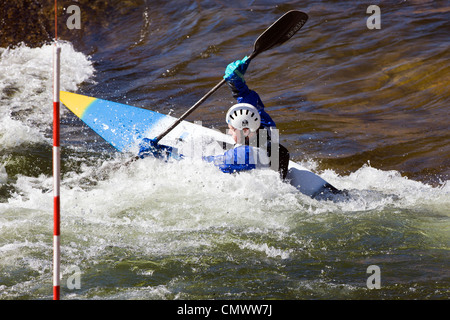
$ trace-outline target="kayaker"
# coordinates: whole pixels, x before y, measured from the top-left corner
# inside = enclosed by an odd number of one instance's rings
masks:
[[[270,167],[270,161],[266,150],[257,147],[258,133],[261,123],[261,117],[256,107],[247,103],[238,103],[230,108],[226,115],[226,121],[228,125],[228,133],[233,137],[235,144],[233,148],[227,151],[222,155],[203,157],[206,162],[212,162],[224,172],[229,173],[251,170],[257,168]]]
[[[229,109],[226,116],[226,121],[229,128],[229,132],[233,137],[236,143],[234,147],[221,155],[204,157],[203,159],[208,162],[212,162],[224,172],[229,173],[251,170],[256,168],[269,167],[280,172],[281,179],[285,178],[288,170],[289,156],[288,150],[277,142],[278,133],[273,134],[276,129],[276,124],[269,115],[265,111],[264,105],[259,96],[255,91],[249,89],[244,79],[244,75],[248,67],[250,61],[245,57],[244,59],[235,61],[227,66],[224,77],[238,103]],[[142,158],[150,154],[156,157],[166,157],[168,153],[172,152],[172,148],[165,146],[159,144],[150,139],[143,139],[138,156]]]
[[[244,75],[250,62],[246,56],[245,58],[231,63],[226,67],[224,78],[231,89],[233,96],[237,100],[238,104],[231,107],[227,113],[226,120],[230,131],[235,139],[236,144],[235,148],[225,153],[225,163],[218,165],[223,172],[235,172],[268,166],[280,172],[281,179],[284,179],[288,171],[289,155],[288,150],[277,141],[271,140],[278,140],[278,134],[272,134],[274,129],[276,130],[276,124],[265,110],[264,105],[259,96],[255,91],[249,89],[244,79]],[[252,117],[245,115],[248,110],[252,112],[257,111],[259,115],[258,124],[254,122]],[[209,161],[219,162],[220,156],[204,158]],[[248,126],[242,125],[242,123],[248,123]],[[261,148],[266,154],[260,152]],[[232,119],[234,114],[237,119]],[[237,140],[240,136],[241,141]]]

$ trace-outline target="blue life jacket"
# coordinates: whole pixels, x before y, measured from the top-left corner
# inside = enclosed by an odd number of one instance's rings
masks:
[[[203,159],[208,162],[213,162],[222,172],[227,173],[233,173],[237,172],[246,171],[258,168],[268,167],[270,163],[265,150],[260,149],[252,146],[244,145],[240,145],[236,147],[227,151],[222,155],[204,157]]]

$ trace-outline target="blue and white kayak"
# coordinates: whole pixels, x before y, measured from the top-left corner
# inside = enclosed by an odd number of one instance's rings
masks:
[[[128,105],[68,92],[60,91],[60,101],[88,126],[116,149],[121,152],[129,152],[137,154],[139,143],[145,138],[153,138],[170,126],[177,118],[153,111]],[[226,146],[231,147],[234,143],[230,135],[187,121],[183,121],[163,138],[159,143],[179,149],[183,147],[183,141],[200,141],[201,148],[200,153],[204,155],[214,155],[223,153]],[[302,193],[314,198],[326,198],[339,191],[318,175],[297,163],[290,161],[287,180]],[[180,151],[186,158],[196,153],[192,149],[193,143],[190,147]]]

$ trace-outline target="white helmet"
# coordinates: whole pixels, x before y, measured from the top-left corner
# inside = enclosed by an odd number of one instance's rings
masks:
[[[257,109],[253,105],[246,103],[240,103],[231,107],[228,111],[226,115],[226,122],[231,125],[238,130],[242,130],[246,128],[250,129],[251,132],[255,132],[260,126],[261,121],[259,113]]]

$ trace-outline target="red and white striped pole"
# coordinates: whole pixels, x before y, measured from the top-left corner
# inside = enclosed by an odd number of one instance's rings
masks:
[[[58,45],[57,38],[57,0],[55,0],[55,43],[53,53],[53,177],[54,213],[53,251],[53,300],[60,300],[60,57],[61,49]]]
[[[54,47],[53,56],[54,67],[53,90],[53,183],[54,191],[53,189],[54,201],[54,224],[53,247],[53,300],[59,300],[60,296],[60,94],[59,96],[60,88],[60,57],[61,49],[56,42]]]

